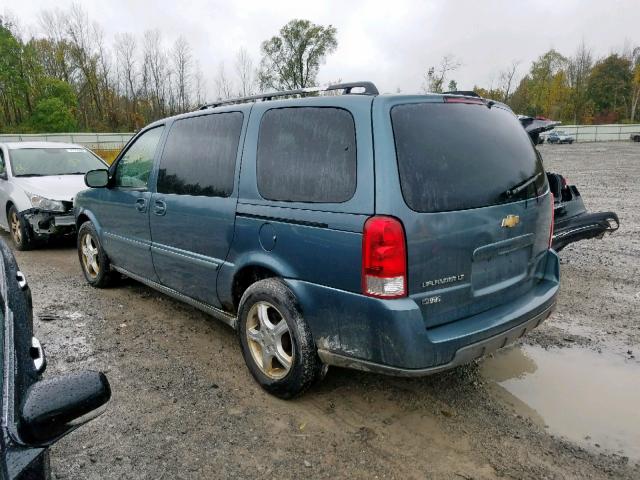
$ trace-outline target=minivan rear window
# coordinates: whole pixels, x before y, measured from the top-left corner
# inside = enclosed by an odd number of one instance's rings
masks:
[[[269,200],[293,202],[324,203],[342,203],[353,197],[356,187],[356,146],[355,127],[353,117],[347,110],[329,107],[293,107],[273,109],[266,112],[261,121],[256,162],[258,190],[262,197]]]
[[[392,108],[391,114],[402,192],[406,203],[413,210],[423,212],[438,212],[478,208],[533,197],[541,193],[546,183],[543,167],[528,136],[517,119],[510,111],[495,105],[490,108],[483,104],[447,103],[416,103],[398,105]]]

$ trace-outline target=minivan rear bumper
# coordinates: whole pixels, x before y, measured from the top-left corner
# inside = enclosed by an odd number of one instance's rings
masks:
[[[311,327],[321,360],[327,364],[399,376],[423,376],[442,371],[471,361],[513,342],[543,322],[554,309],[559,288],[559,258],[553,250],[548,250],[544,271],[540,272],[538,282],[530,291],[516,300],[470,317],[432,328],[425,328],[419,305],[409,298],[394,300],[381,300],[294,280],[287,281],[299,300],[305,317]]]
[[[375,363],[320,349],[318,351],[318,355],[324,363],[330,365],[367,371],[395,376],[412,377],[424,376],[436,373],[469,363],[474,360],[497,350],[514,342],[528,332],[541,324],[552,312],[555,307],[555,302],[539,314],[528,320],[523,324],[519,325],[497,335],[459,349],[455,353],[453,359],[447,363],[430,367],[415,369],[408,369]]]

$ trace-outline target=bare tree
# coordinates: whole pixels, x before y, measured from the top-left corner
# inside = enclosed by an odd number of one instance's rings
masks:
[[[132,34],[126,33],[116,36],[115,47],[117,62],[123,88],[121,94],[127,102],[127,112],[128,122],[130,129],[136,129],[139,125],[136,124],[136,118],[137,110],[139,73],[137,63],[137,43],[135,38]]]
[[[456,59],[454,55],[448,54],[443,56],[438,67],[432,66],[429,68],[425,77],[425,83],[422,88],[426,92],[434,92],[438,93],[442,92],[446,80],[449,73],[458,69],[463,64]]]
[[[514,87],[515,83],[514,79],[520,62],[514,59],[506,70],[501,71],[499,76],[501,85],[499,86],[503,93],[503,102],[507,102],[512,92],[512,88]]]
[[[175,42],[171,53],[172,57],[176,106],[179,111],[184,112],[190,107],[189,97],[191,77],[192,58],[191,49],[188,43],[184,37],[180,36]]]
[[[192,91],[194,98],[194,106],[199,107],[205,103],[205,82],[199,61],[195,61],[195,66],[193,76],[193,83]]]
[[[70,57],[70,45],[68,39],[66,14],[60,9],[53,10],[43,10],[39,15],[39,22],[40,29],[44,34],[44,39],[39,41],[39,46],[38,51],[41,57],[41,61],[47,74],[52,77],[68,82],[73,82],[73,69]]]
[[[101,79],[99,70],[104,62],[102,57],[101,38],[97,37],[99,31],[92,27],[87,14],[79,4],[73,4],[66,14],[66,30],[70,44],[70,57],[81,76],[80,81],[79,92],[88,91],[95,108],[95,118],[99,121],[104,119],[103,101],[101,89]]]
[[[233,97],[233,88],[232,83],[226,75],[224,62],[220,62],[215,79],[216,92],[219,99],[225,99]]]
[[[144,40],[143,84],[148,97],[151,103],[151,118],[157,118],[165,116],[166,112],[166,106],[167,82],[168,72],[166,67],[167,63],[166,55],[162,49],[162,42],[159,30],[154,30],[145,32]]]
[[[632,48],[625,48],[625,53],[630,63],[631,73],[631,84],[630,107],[630,111],[629,118],[632,123],[634,120],[640,104],[640,46],[630,49]]]
[[[588,80],[593,64],[593,56],[591,51],[585,44],[583,40],[574,55],[568,59],[567,68],[567,78],[569,86],[572,90],[571,97],[571,106],[573,111],[574,123],[578,123],[582,121],[588,101],[588,96],[587,92]]]
[[[256,84],[255,77],[255,72],[252,60],[246,48],[241,47],[238,51],[236,55],[235,68],[238,79],[239,87],[239,93],[242,97],[254,94]]]

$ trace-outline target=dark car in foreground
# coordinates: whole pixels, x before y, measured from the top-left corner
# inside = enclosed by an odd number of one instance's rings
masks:
[[[109,384],[103,373],[88,371],[41,379],[47,364],[41,344],[33,335],[31,294],[24,275],[19,271],[12,253],[4,241],[0,238],[0,355],[2,379],[0,400],[2,416],[0,440],[0,479],[32,480],[49,478],[48,447],[64,436],[101,413],[111,394]]]
[[[78,255],[88,283],[101,288],[114,279],[114,273],[123,274],[213,314],[238,330],[239,341],[249,370],[264,389],[285,399],[303,392],[332,365],[405,376],[427,375],[463,364],[514,341],[546,319],[554,307],[559,286],[559,260],[551,248],[553,200],[540,158],[517,118],[505,104],[463,95],[380,95],[373,84],[366,82],[319,89],[275,93],[218,102],[195,112],[154,122],[132,138],[109,170],[90,171],[85,178],[90,189],[77,195]]]

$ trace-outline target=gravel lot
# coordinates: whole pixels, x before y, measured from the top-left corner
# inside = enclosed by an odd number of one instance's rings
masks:
[[[262,392],[247,372],[233,331],[196,310],[127,279],[115,288],[99,291],[85,285],[73,245],[61,245],[16,255],[33,291],[36,331],[48,354],[49,374],[85,368],[105,370],[112,384],[113,398],[106,414],[68,436],[52,449],[53,478],[119,479],[124,478],[421,478],[483,479],[498,478],[640,478],[639,462],[620,453],[569,441],[507,402],[496,381],[484,376],[482,362],[423,379],[398,379],[331,368],[325,381],[299,399],[285,403]],[[606,144],[542,145],[547,170],[563,173],[579,188],[589,209],[615,210],[621,218],[621,230],[602,240],[589,240],[568,247],[562,252],[562,289],[556,314],[523,341],[535,348],[556,349],[583,348],[595,354],[619,356],[640,375],[640,195],[640,144]],[[619,388],[640,389],[640,382]],[[593,395],[607,395],[606,389]]]

